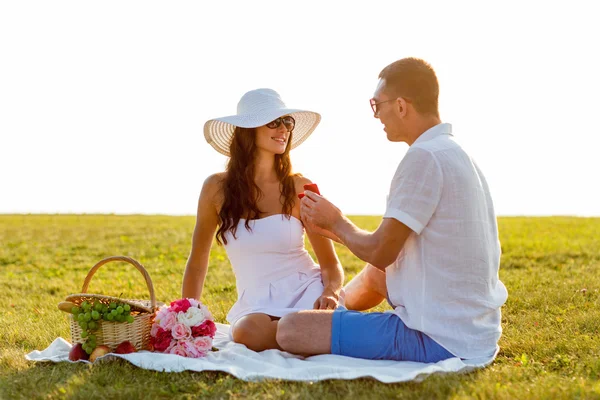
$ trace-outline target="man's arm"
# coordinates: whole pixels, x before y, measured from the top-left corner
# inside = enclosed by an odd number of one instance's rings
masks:
[[[379,269],[384,270],[395,261],[412,230],[404,224],[393,218],[384,218],[375,232],[369,232],[359,228],[343,215],[339,209],[322,196],[310,191],[306,191],[301,203],[301,216],[308,229],[326,235],[328,231],[358,257]]]
[[[402,223],[395,219],[391,218],[384,218],[378,228],[373,232],[369,232],[356,227],[347,217],[343,217],[332,227],[332,231],[351,252],[361,259],[381,270],[384,270],[395,261],[403,247],[412,230]]]

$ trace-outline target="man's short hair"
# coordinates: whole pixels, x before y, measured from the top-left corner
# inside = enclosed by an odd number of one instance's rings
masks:
[[[379,78],[385,80],[385,86],[384,91],[391,97],[402,97],[410,100],[418,113],[425,115],[431,115],[439,117],[438,107],[439,85],[436,75],[431,65],[421,59],[411,57],[398,60],[387,66],[380,72]]]

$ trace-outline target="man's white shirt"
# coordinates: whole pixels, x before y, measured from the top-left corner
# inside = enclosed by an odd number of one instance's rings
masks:
[[[388,294],[392,303],[396,306],[394,311],[409,328],[423,332],[456,356],[466,359],[491,356],[496,351],[501,332],[501,307],[507,299],[507,290],[498,275],[501,253],[495,212],[487,182],[477,165],[453,138],[450,124],[442,123],[426,131],[412,144],[398,167],[391,184],[384,218],[393,218],[408,226],[412,231],[396,261],[386,269]]]

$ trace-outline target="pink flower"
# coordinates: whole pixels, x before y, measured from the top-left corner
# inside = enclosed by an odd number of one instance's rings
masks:
[[[202,337],[197,337],[192,339],[191,341],[197,350],[202,353],[206,353],[212,349],[212,340],[210,337],[204,336]]]
[[[157,323],[153,323],[151,327],[151,329],[150,333],[151,337],[156,337],[160,329],[162,330]]]
[[[169,309],[173,312],[181,312],[185,313],[191,306],[190,301],[187,299],[180,299],[178,300],[173,302],[172,301]]]
[[[179,341],[178,340],[174,346],[170,346],[168,353],[171,354],[180,355],[178,356],[188,357],[188,353],[185,348],[184,343],[186,342]]]
[[[177,322],[177,313],[173,312],[169,312],[166,314],[159,320],[157,315],[156,323],[158,321],[158,325],[162,328],[166,330],[171,330],[173,327]]]
[[[213,320],[214,319],[211,313],[207,307],[205,305],[201,304],[200,303],[200,308],[202,311],[206,319],[211,320]]]
[[[175,323],[172,328],[171,331],[173,338],[177,340],[186,339],[191,338],[192,334],[191,330],[189,327],[182,323]]]
[[[182,346],[183,346],[187,353],[189,357],[196,358],[202,357],[206,355],[206,352],[204,352],[198,349],[194,343],[190,341],[181,341]]]
[[[155,321],[160,320],[162,320],[165,316],[171,312],[168,307],[164,306],[161,306],[156,313],[155,320]]]
[[[208,336],[212,338],[214,338],[215,334],[217,330],[216,326],[213,321],[209,320],[205,320],[201,325],[195,326],[191,328],[192,334],[193,337],[204,336]]]

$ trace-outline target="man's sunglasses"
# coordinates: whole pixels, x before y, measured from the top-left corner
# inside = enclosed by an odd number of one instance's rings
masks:
[[[293,117],[289,116],[285,116],[276,119],[273,121],[265,125],[267,128],[272,129],[277,129],[283,123],[287,130],[290,132],[294,129],[295,125],[295,121]]]
[[[374,115],[377,115],[379,111],[378,108],[379,108],[378,105],[381,104],[393,101],[397,100],[396,99],[392,99],[379,102],[378,102],[374,99],[370,99],[370,104],[373,111]]]
[[[386,100],[384,101],[378,102],[374,99],[370,99],[370,104],[374,114],[377,118],[377,116],[379,112],[379,105],[385,103],[397,100],[399,98],[395,98],[393,99]],[[402,97],[403,98],[405,102],[409,103],[413,102],[410,99]]]

